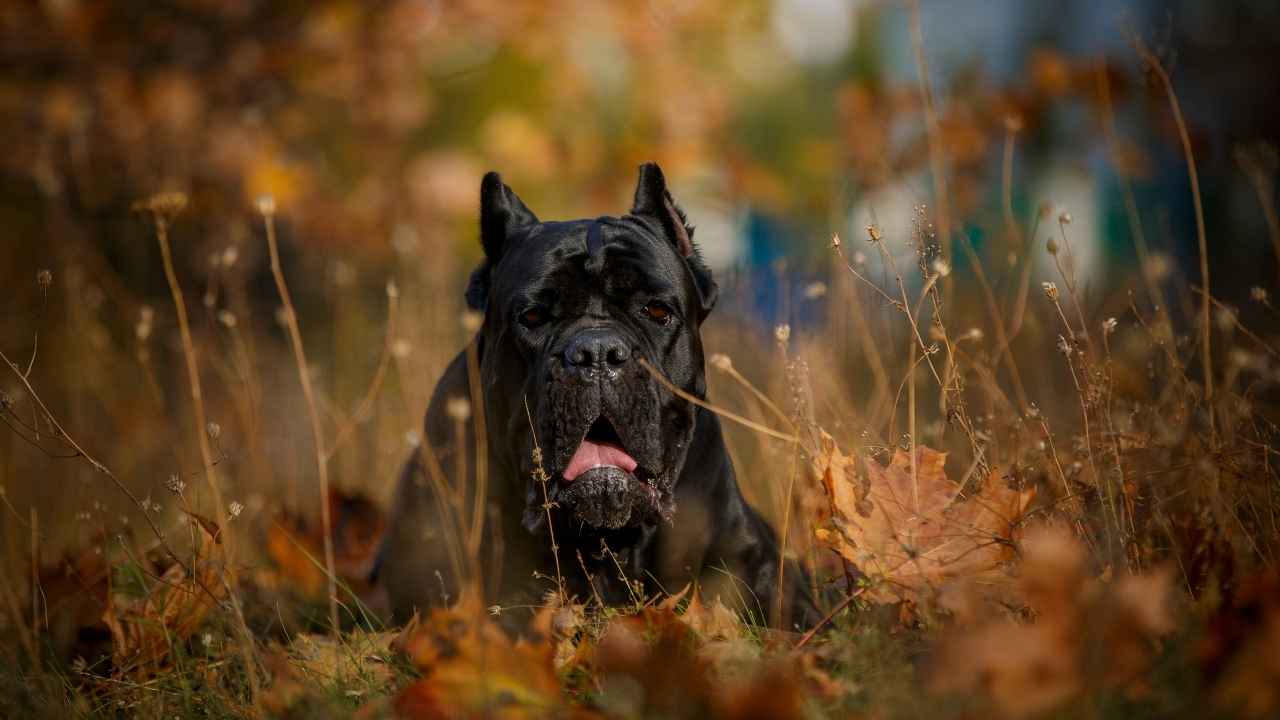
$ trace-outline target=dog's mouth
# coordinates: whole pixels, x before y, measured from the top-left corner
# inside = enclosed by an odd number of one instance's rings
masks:
[[[562,471],[557,501],[580,522],[597,528],[616,529],[666,515],[658,481],[660,473],[640,465],[625,446],[621,434],[607,416],[601,415],[589,427]]]
[[[602,415],[591,425],[562,473],[563,481],[571,483],[585,472],[599,468],[613,467],[628,473],[635,473],[639,463],[626,451],[619,434],[610,421]]]

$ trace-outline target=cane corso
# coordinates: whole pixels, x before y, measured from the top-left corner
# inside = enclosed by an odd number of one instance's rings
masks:
[[[459,595],[459,577],[481,577],[489,599],[503,605],[536,602],[559,578],[568,594],[609,604],[630,603],[659,591],[677,592],[692,581],[761,620],[790,629],[811,626],[818,618],[803,569],[788,559],[782,568],[777,535],[741,495],[717,416],[670,389],[705,398],[705,362],[699,329],[716,302],[717,287],[692,238],[693,230],[670,194],[659,166],[644,164],[629,214],[570,221],[540,221],[495,172],[485,175],[481,185],[480,232],[485,258],[471,276],[465,299],[484,318],[471,344],[451,362],[436,388],[426,416],[424,441],[404,468],[376,571],[397,620]]]

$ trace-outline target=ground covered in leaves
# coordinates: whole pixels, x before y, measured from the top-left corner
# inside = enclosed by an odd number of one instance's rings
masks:
[[[231,572],[216,522],[188,512],[189,553],[179,558],[83,552],[42,570],[40,583],[51,623],[20,671],[0,674],[11,716],[89,716],[460,717],[902,717],[1191,715],[1208,709],[1225,716],[1265,717],[1280,708],[1280,584],[1273,570],[1256,570],[1232,583],[1194,586],[1188,563],[1200,563],[1201,582],[1231,569],[1225,543],[1207,539],[1188,556],[1154,562],[1140,571],[1096,563],[1085,526],[1039,511],[1034,484],[1017,489],[996,469],[964,486],[949,477],[947,455],[922,446],[894,451],[888,465],[849,453],[820,431],[807,475],[822,511],[810,530],[844,578],[822,592],[831,612],[823,627],[803,635],[761,628],[693,587],[671,597],[640,598],[630,607],[602,608],[550,592],[540,608],[487,607],[475,591],[400,628],[383,628],[362,604],[374,595],[358,582],[383,521],[375,506],[357,497],[332,496],[346,624],[337,634],[324,630],[324,578],[318,531],[299,518],[278,516],[261,529],[268,563]]]
[[[1280,717],[1280,329],[1275,147],[1214,147],[1214,127],[1184,116],[1177,92],[1212,106],[1217,85],[1246,89],[1274,74],[1241,37],[1200,44],[1205,28],[1253,24],[1243,10],[1191,15],[1181,45],[1150,48],[1135,35],[1110,57],[1071,56],[1032,37],[1006,83],[965,68],[940,85],[951,3],[863,3],[858,45],[826,69],[798,65],[768,46],[772,9],[809,4],[718,0],[677,3],[420,2],[152,2],[0,4],[0,339],[0,718],[565,718]],[[558,593],[553,577],[537,607],[501,607],[475,587],[403,627],[386,627],[368,574],[398,468],[416,444],[436,378],[480,322],[460,306],[465,278],[478,259],[475,192],[484,169],[499,168],[542,217],[587,217],[625,208],[636,162],[660,160],[707,249],[761,233],[776,247],[744,273],[722,272],[719,305],[703,327],[709,392],[744,490],[811,575],[823,625],[803,634],[764,628],[713,587],[692,587],[610,608]],[[1178,49],[1236,63],[1172,67]],[[475,422],[475,398],[451,398],[451,417]],[[914,51],[915,69],[875,45]],[[479,539],[483,507],[462,530]]]

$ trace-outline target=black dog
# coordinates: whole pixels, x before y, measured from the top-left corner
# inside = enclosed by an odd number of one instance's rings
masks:
[[[481,237],[486,259],[472,274],[466,298],[485,319],[471,346],[451,363],[435,390],[425,421],[425,443],[405,468],[376,573],[398,618],[457,596],[460,576],[488,578],[492,599],[506,603],[534,601],[558,572],[570,594],[617,605],[662,590],[674,593],[693,580],[758,618],[790,628],[811,626],[818,618],[802,569],[790,560],[781,570],[777,536],[740,493],[716,415],[670,392],[654,373],[694,397],[705,397],[705,367],[699,328],[716,301],[717,288],[691,239],[693,231],[672,199],[658,165],[643,164],[629,215],[563,222],[540,222],[495,172],[486,175],[481,184]],[[464,398],[484,398],[471,419]],[[483,534],[468,531],[482,519]]]

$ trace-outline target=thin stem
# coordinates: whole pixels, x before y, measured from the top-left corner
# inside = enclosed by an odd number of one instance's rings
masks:
[[[908,5],[910,31],[913,51],[918,71],[920,91],[924,102],[927,136],[937,213],[937,223],[941,240],[941,253],[944,261],[950,262],[951,225],[946,173],[945,149],[939,125],[939,120],[929,79],[929,69],[924,50],[924,40],[918,0],[909,0]],[[953,284],[948,282],[948,294]]]
[[[28,394],[39,408],[60,439],[66,442],[76,453],[70,457],[81,457],[96,471],[106,476],[130,501],[134,506],[143,509],[142,503],[132,491],[104,464],[91,455],[69,435],[57,419],[49,410],[19,366],[0,351],[0,358],[13,372],[24,386]],[[167,555],[187,572],[188,576],[192,576],[191,569],[169,546],[163,533],[155,523],[151,515],[144,510],[143,517]]]
[[[1201,348],[1203,379],[1205,386],[1205,402],[1209,421],[1212,447],[1217,448],[1218,436],[1214,406],[1214,381],[1212,371],[1210,300],[1211,287],[1207,251],[1206,229],[1197,168],[1189,136],[1178,99],[1169,76],[1162,64],[1140,39],[1134,39],[1137,51],[1161,83],[1166,93],[1175,121],[1188,169],[1195,213],[1201,282]]]
[[[807,632],[801,638],[793,648],[793,650],[798,650],[802,648],[811,641],[813,637],[836,616],[840,612],[849,606],[854,600],[862,595],[866,592],[867,588],[863,587],[854,592],[849,594],[812,628]]]
[[[270,265],[277,289],[284,307],[284,315],[300,380],[308,410],[315,449],[321,506],[324,558],[328,588],[329,619],[333,633],[340,633],[338,614],[335,564],[332,535],[332,523],[329,499],[330,495],[327,458],[323,433],[296,315],[280,262],[274,223],[274,211],[265,211],[263,215],[270,257]],[[265,210],[273,208],[259,208]]]
[[[1020,412],[1025,411],[1029,403],[1017,364],[1013,357],[1003,318],[1000,314],[994,293],[982,267],[981,260],[971,246],[966,236],[961,232],[960,245],[972,263],[976,277],[983,292],[984,300],[996,331],[996,339],[1000,350],[999,355],[1003,360],[1010,375],[1018,398]]]
[[[365,395],[350,418],[338,429],[333,443],[327,448],[326,461],[331,460],[338,450],[350,437],[357,425],[367,417],[373,406],[390,365],[393,344],[395,339],[398,301],[398,291],[393,292],[390,285],[388,292],[388,320],[383,349],[373,377]]]
[[[1120,166],[1119,157],[1119,144],[1110,89],[1110,84],[1105,63],[1099,63],[1096,75],[1101,111],[1103,132],[1108,148],[1108,153],[1119,180],[1127,217],[1135,248],[1141,267],[1141,273],[1151,301],[1158,311],[1163,311],[1165,304],[1162,294],[1151,271],[1150,253],[1146,240],[1140,214],[1129,178]]]
[[[669,391],[685,400],[760,433],[782,440],[793,443],[799,443],[799,437],[795,434],[790,435],[774,430],[735,413],[716,406],[677,387],[663,374],[642,358],[637,358],[638,363]]]
[[[253,637],[246,624],[235,587],[236,577],[234,570],[234,546],[228,528],[227,511],[215,473],[215,463],[209,440],[208,427],[195,348],[192,339],[182,291],[174,268],[168,234],[168,218],[163,212],[153,211],[157,241],[161,252],[164,270],[176,311],[197,427],[197,436],[206,480],[214,499],[217,524],[222,530],[224,555],[230,578],[224,580],[227,584],[228,594],[241,638],[241,648],[246,673],[249,679],[253,706],[259,706],[260,683],[253,655]]]
[[[547,484],[550,479],[544,468],[542,451],[537,439],[537,436],[526,395],[523,400],[530,431],[534,444],[534,478],[540,485],[543,496],[543,507],[546,518],[556,572],[557,592],[562,605],[567,604],[568,600],[564,585],[559,556],[559,547],[555,538],[551,512],[552,504],[549,500],[547,489]]]

